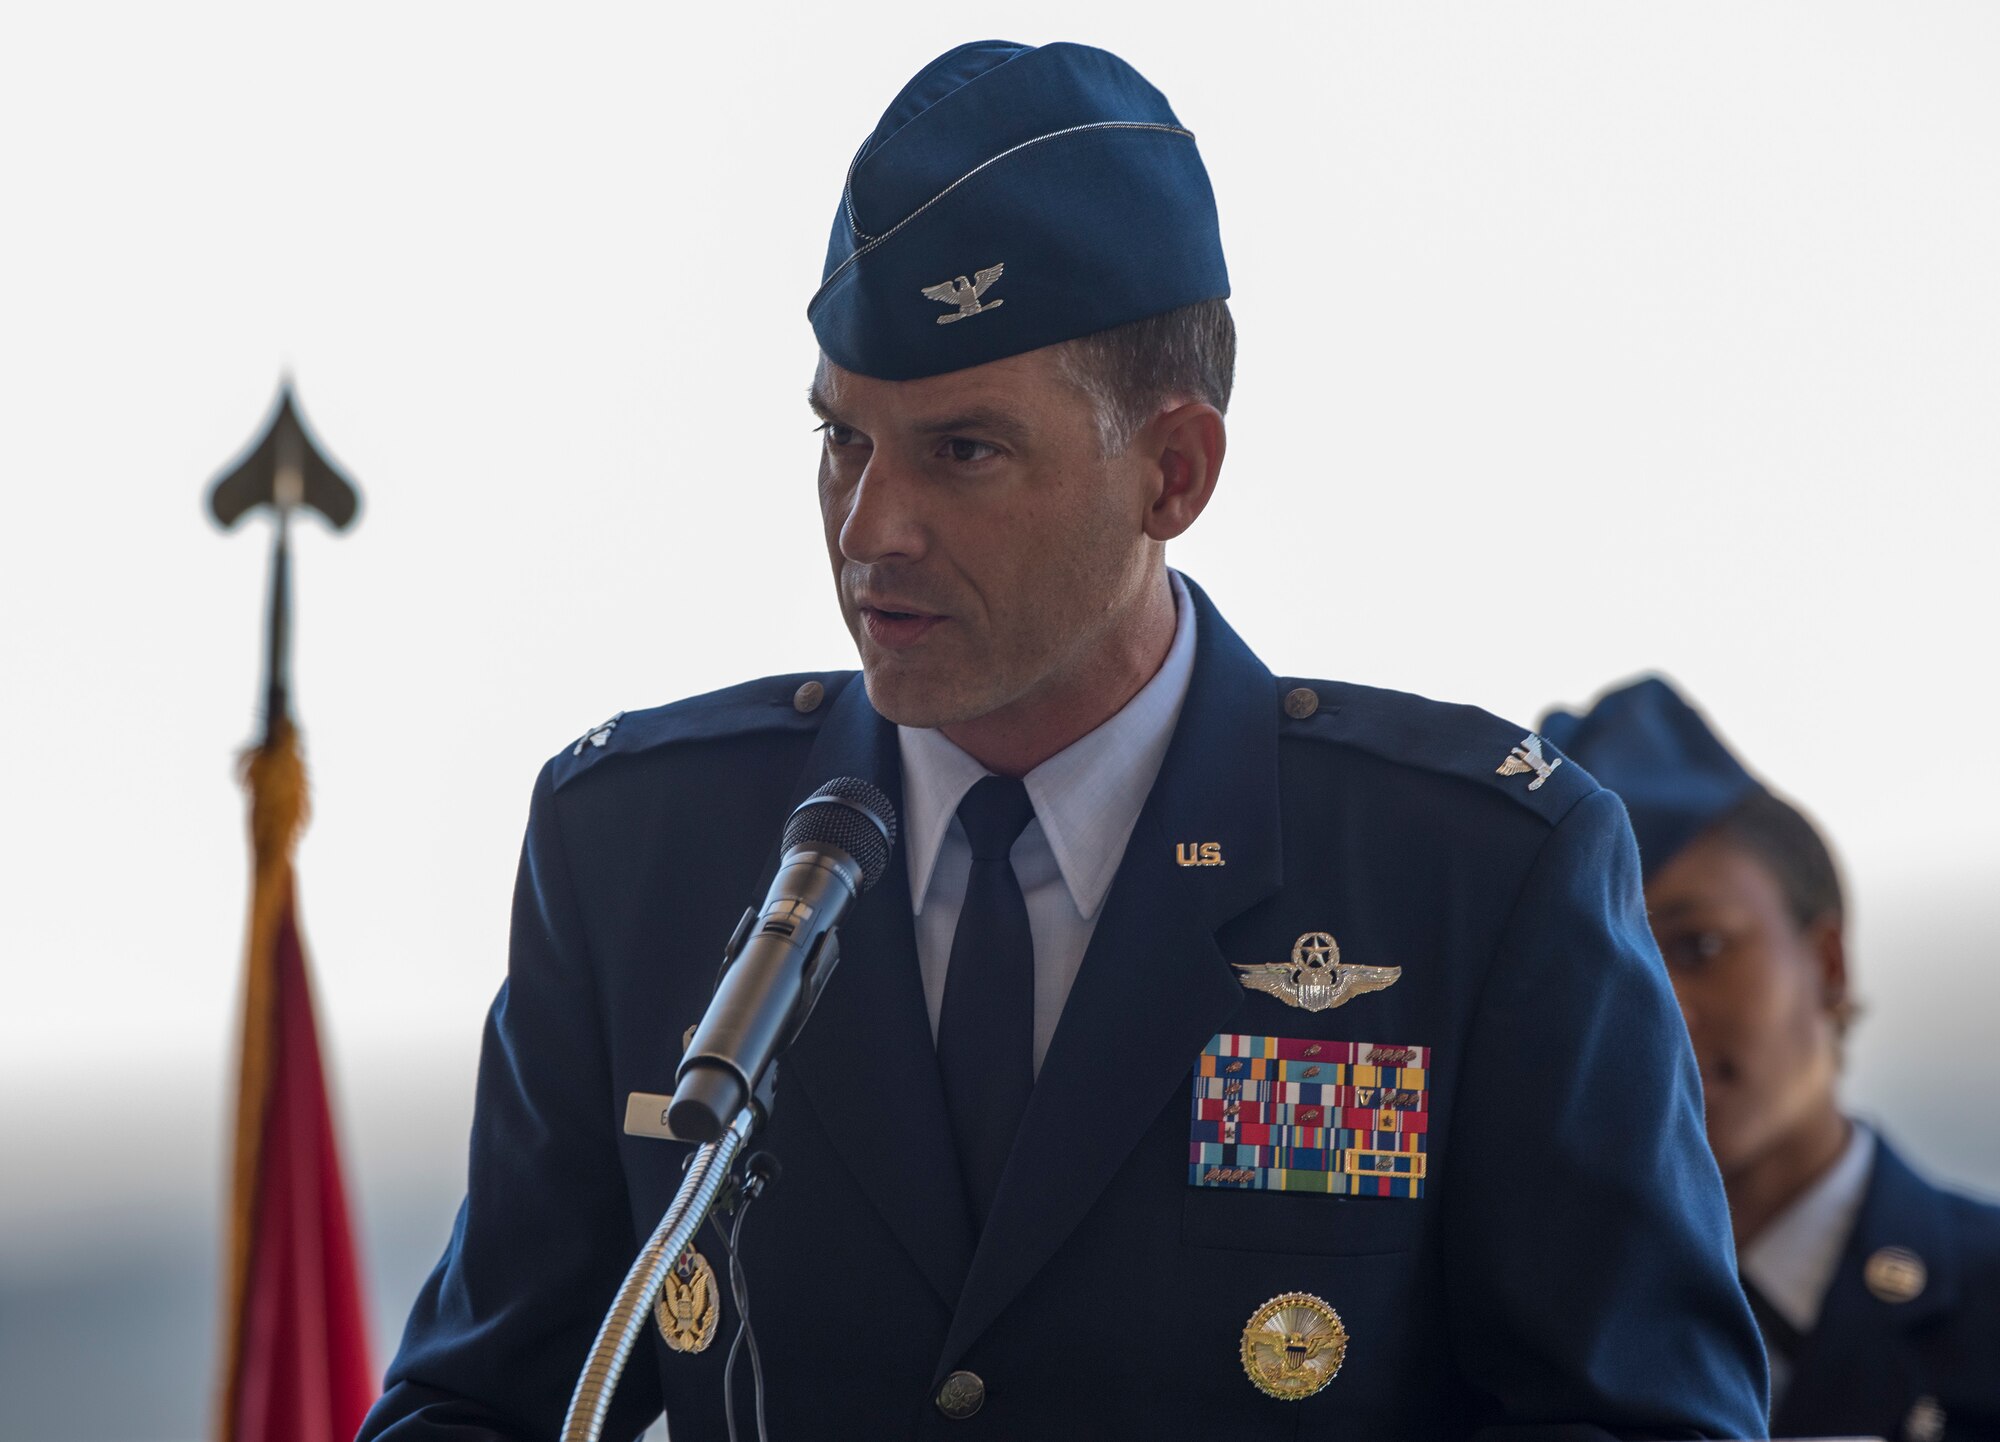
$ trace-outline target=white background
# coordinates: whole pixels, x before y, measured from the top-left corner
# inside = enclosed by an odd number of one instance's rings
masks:
[[[10,761],[0,816],[0,1436],[120,1442],[203,1430],[244,895],[245,845],[231,754],[255,732],[265,535],[216,533],[200,510],[205,483],[252,436],[286,367],[322,440],[365,489],[363,521],[344,539],[310,525],[298,546],[297,694],[317,793],[300,876],[384,1355],[456,1204],[480,1016],[502,973],[508,895],[531,776],[542,758],[604,716],[767,672],[849,663],[819,550],[805,387],[816,351],[803,317],[848,156],[905,77],[942,48],[984,34],[1107,44],[1155,79],[1199,136],[1220,200],[1243,350],[1222,494],[1175,555],[1273,667],[1465,699],[1525,721],[1646,667],[1676,675],[1761,771],[1823,820],[1848,865],[1865,1020],[1852,1049],[1849,1096],[1937,1176],[2000,1191],[1989,905],[2000,866],[1993,648],[2000,374],[2000,10],[1978,4],[1163,5],[603,7],[4,6],[0,27],[0,750]]]

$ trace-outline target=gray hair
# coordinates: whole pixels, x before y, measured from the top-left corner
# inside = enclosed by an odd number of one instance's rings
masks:
[[[1094,402],[1102,449],[1107,456],[1122,453],[1143,426],[1170,403],[1193,400],[1227,410],[1233,382],[1236,348],[1235,326],[1225,298],[1201,301],[1054,346],[1063,377]]]

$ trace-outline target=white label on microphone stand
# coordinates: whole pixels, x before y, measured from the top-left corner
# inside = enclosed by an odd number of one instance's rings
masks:
[[[681,1141],[668,1124],[668,1110],[673,1100],[672,1095],[653,1094],[636,1091],[628,1095],[623,1129],[626,1135]]]

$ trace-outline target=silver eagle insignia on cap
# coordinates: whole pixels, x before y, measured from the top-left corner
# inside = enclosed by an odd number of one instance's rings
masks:
[[[1273,995],[1294,1007],[1314,1012],[1337,1008],[1355,997],[1388,988],[1398,980],[1402,968],[1353,965],[1341,962],[1337,943],[1328,932],[1309,932],[1296,939],[1289,963],[1234,964],[1244,988]]]
[[[1530,734],[1514,747],[1495,773],[1504,776],[1513,776],[1533,771],[1537,778],[1528,784],[1529,791],[1538,790],[1563,763],[1563,758],[1558,756],[1551,760],[1544,758],[1542,738],[1535,734]]]
[[[971,279],[961,275],[953,280],[922,288],[923,295],[936,301],[958,307],[955,313],[936,317],[939,325],[952,323],[1004,305],[1003,298],[982,304],[981,297],[1001,276],[1005,267],[1003,262],[976,271]]]

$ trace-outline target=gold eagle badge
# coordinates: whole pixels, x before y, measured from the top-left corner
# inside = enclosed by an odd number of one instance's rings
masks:
[[[666,1276],[654,1309],[656,1323],[668,1348],[683,1353],[702,1353],[714,1340],[719,1319],[719,1299],[716,1276],[709,1262],[691,1246]]]
[[[1349,1335],[1337,1311],[1317,1296],[1296,1291],[1275,1297],[1256,1310],[1243,1328],[1241,1348],[1242,1363],[1251,1382],[1266,1395],[1282,1400],[1300,1400],[1322,1390],[1342,1368]]]

